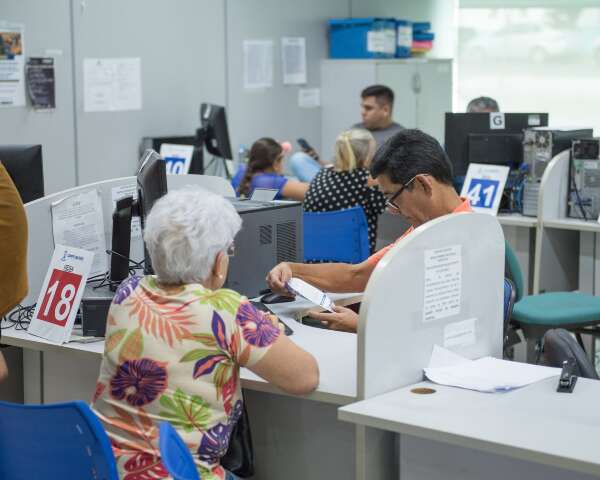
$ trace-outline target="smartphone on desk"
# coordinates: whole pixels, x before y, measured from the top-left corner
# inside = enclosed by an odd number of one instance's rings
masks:
[[[250,302],[256,309],[264,312],[271,315],[275,315],[267,306],[260,302],[254,301],[250,301]],[[284,327],[284,332],[286,336],[290,336],[293,335],[293,330],[285,323],[279,319],[279,321]]]

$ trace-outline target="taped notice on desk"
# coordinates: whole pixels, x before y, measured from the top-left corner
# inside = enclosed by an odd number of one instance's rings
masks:
[[[436,249],[426,250],[424,261],[425,265],[423,322],[428,322],[459,314],[461,302],[462,270],[462,264],[461,245],[455,245]]]
[[[98,190],[94,189],[86,192],[72,195],[53,203],[51,207],[54,244],[59,244],[88,251],[94,253],[90,274],[93,275],[106,273],[108,267],[106,249],[106,244],[102,206]]]

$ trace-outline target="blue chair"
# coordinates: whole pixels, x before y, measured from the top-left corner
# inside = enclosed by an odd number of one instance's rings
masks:
[[[176,480],[201,480],[192,456],[189,449],[173,427],[167,422],[160,422],[160,431],[159,446],[161,454],[161,460],[163,465],[172,477]]]
[[[304,262],[319,261],[353,263],[360,263],[370,255],[368,233],[368,226],[365,214],[361,206],[356,206],[345,210],[326,212],[305,212],[303,218],[304,244]]]
[[[108,436],[98,418],[84,402],[80,401],[43,405],[24,405],[5,402],[0,402],[0,479],[15,480],[50,479],[79,479],[118,480],[118,472]]]

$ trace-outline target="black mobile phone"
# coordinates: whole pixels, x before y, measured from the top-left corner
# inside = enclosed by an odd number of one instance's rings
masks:
[[[303,138],[299,138],[298,137],[297,142],[304,151],[307,152],[311,150],[314,150],[312,146]]]

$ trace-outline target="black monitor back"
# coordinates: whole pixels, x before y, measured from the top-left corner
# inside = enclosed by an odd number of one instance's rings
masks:
[[[469,157],[469,136],[476,134],[489,136],[490,140],[486,143],[474,141],[477,146],[472,147],[479,158],[477,158],[478,163],[495,163],[490,161],[482,161],[483,149],[486,145],[495,148],[506,148],[514,153],[517,143],[522,142],[523,130],[535,126],[548,126],[548,113],[504,113],[505,129],[490,129],[490,113],[446,113],[445,120],[445,148],[453,167],[454,176],[466,175],[469,163],[474,160]],[[519,159],[507,161],[505,152],[492,152],[489,156],[496,159],[501,158],[500,165],[517,164],[522,160],[522,150]]]
[[[43,162],[42,161],[42,149],[41,145],[9,145],[5,146],[0,146],[0,162],[2,162],[20,194],[23,203],[27,203],[44,196]]]
[[[167,189],[166,168],[164,160],[154,151],[149,149],[143,155],[137,175],[138,201],[138,211],[141,221],[142,230],[145,228],[146,218],[155,202],[167,193]],[[145,267],[144,272],[147,274],[153,273],[149,256],[145,249]]]
[[[203,103],[200,109],[201,126],[205,133],[205,144],[207,151],[213,155],[226,159],[233,159],[231,149],[225,109],[223,106]]]

